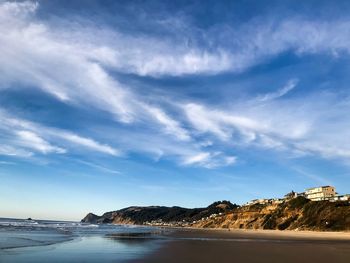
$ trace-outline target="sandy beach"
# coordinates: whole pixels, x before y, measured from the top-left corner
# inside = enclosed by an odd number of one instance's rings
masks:
[[[60,221],[42,221],[32,222],[27,220],[13,219],[0,219],[0,262],[32,263],[41,262],[70,262],[74,263],[117,262],[232,262],[280,262],[285,263],[294,262],[330,262],[335,263],[350,262],[350,232],[321,232],[299,231],[253,230],[181,228],[159,227],[149,227],[133,225],[99,225]]]
[[[330,232],[286,231],[224,230],[182,229],[175,229],[167,234],[169,241],[165,242],[163,246],[142,260],[137,260],[132,262],[250,262],[254,263],[275,262],[291,263],[300,262],[334,262],[341,263],[350,262],[350,233],[346,232]]]

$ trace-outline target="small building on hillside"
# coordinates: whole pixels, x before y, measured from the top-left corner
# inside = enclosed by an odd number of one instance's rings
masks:
[[[271,200],[271,204],[273,205],[277,205],[282,203],[286,201],[285,200],[284,198],[275,198]]]
[[[344,194],[346,195],[337,195],[333,197],[330,201],[350,201],[350,195],[348,194]]]
[[[272,202],[272,199],[256,199],[252,200],[243,205],[244,206],[248,206],[258,204],[264,205],[269,204]]]
[[[335,189],[335,187],[331,186],[320,186],[322,187],[317,187],[306,189],[305,193],[305,197],[313,201],[330,200],[334,198],[336,194]]]
[[[289,200],[297,197],[298,195],[296,192],[292,191],[291,192],[286,194],[284,197],[286,200]]]

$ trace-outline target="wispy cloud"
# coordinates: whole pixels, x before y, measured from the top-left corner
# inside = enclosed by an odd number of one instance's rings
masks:
[[[144,106],[144,109],[148,112],[149,112],[151,116],[164,126],[165,133],[172,135],[173,135],[180,140],[182,140],[186,141],[190,140],[190,136],[188,131],[181,127],[181,124],[177,121],[171,118],[159,108],[147,106]]]
[[[295,88],[297,86],[298,80],[296,79],[290,79],[285,86],[275,92],[269,93],[259,97],[258,100],[263,102],[279,98],[285,95]]]
[[[22,130],[20,130],[15,132],[17,136],[18,141],[17,141],[19,145],[33,150],[38,151],[44,154],[51,153],[66,153],[66,150],[62,148],[55,146],[51,145],[50,143],[46,141],[35,133],[30,131]]]
[[[99,35],[98,30],[93,28],[84,29],[83,27],[68,32],[66,27],[62,28],[57,25],[50,25],[36,19],[34,14],[39,5],[31,2],[11,3],[0,4],[2,15],[0,29],[1,35],[0,39],[1,53],[3,58],[0,69],[3,73],[0,79],[2,83],[10,85],[17,84],[39,88],[65,103],[91,107],[111,113],[118,121],[129,123],[145,119],[164,127],[163,131],[182,140],[189,140],[188,131],[182,128],[180,124],[161,109],[145,102],[128,87],[124,86],[114,77],[109,74],[105,67],[116,67],[122,70],[125,66],[119,64],[128,61],[133,61],[137,62],[146,61],[151,64],[139,66],[144,71],[152,65],[158,69],[164,67],[153,51],[149,59],[140,57],[148,52],[138,49],[148,43],[150,50],[154,49],[156,45],[152,45],[146,40],[142,43],[136,43],[135,50],[128,50],[130,44],[135,42],[129,38],[112,31],[106,31],[107,36],[101,37],[106,41],[101,43],[89,42],[91,35]],[[111,46],[110,39],[117,35],[114,50]],[[124,52],[128,52],[120,58],[114,57]],[[188,63],[195,59],[187,56]],[[76,30],[80,32],[79,36],[75,35]],[[173,63],[180,67],[175,60],[175,55]],[[122,42],[118,44],[120,37]]]
[[[193,156],[189,156],[183,163],[186,165],[199,163],[203,163],[204,161],[208,160],[208,159],[210,156],[210,154],[206,152],[204,152]]]
[[[0,145],[0,155],[10,156],[12,157],[16,157],[27,158],[33,156],[34,153],[17,147],[6,145]]]
[[[57,137],[69,142],[85,147],[89,149],[108,154],[115,156],[117,156],[121,154],[118,150],[106,144],[102,144],[90,138],[83,137],[70,132],[66,132],[61,130],[59,130],[52,129],[48,131],[48,134],[53,135],[51,136]]]
[[[268,99],[263,104],[257,103],[252,105],[251,101],[237,101],[235,106],[225,110],[216,109],[203,105],[190,103],[182,106],[190,124],[195,129],[202,134],[213,135],[228,144],[243,147],[257,147],[285,152],[289,156],[299,157],[310,155],[317,156],[329,159],[340,159],[344,160],[350,156],[350,149],[348,145],[344,143],[344,138],[350,136],[348,131],[350,120],[346,113],[350,108],[348,101],[348,96],[341,98],[331,93],[324,93],[320,94],[313,94],[299,98],[295,98],[284,101],[278,100],[276,96],[274,100]],[[200,157],[206,157],[202,154]]]
[[[341,52],[349,53],[350,21],[336,19],[325,22],[305,20],[301,18],[287,17],[280,21],[256,20],[232,27],[228,25],[214,27],[207,30],[200,29],[189,22],[178,21],[167,37],[162,38],[149,34],[135,35],[105,26],[102,30],[83,20],[76,22],[64,19],[44,20],[36,16],[39,4],[28,1],[24,2],[0,2],[0,49],[2,60],[0,64],[0,88],[37,89],[51,95],[58,100],[74,107],[85,107],[110,116],[117,122],[125,123],[131,131],[134,127],[145,128],[144,143],[138,140],[139,133],[134,131],[135,141],[123,142],[117,139],[102,143],[88,136],[82,136],[72,132],[27,121],[15,117],[2,119],[5,124],[1,129],[8,137],[1,142],[0,154],[30,156],[37,153],[47,154],[74,151],[70,143],[85,149],[118,157],[125,151],[147,152],[158,158],[171,156],[178,164],[189,165],[216,166],[233,164],[236,158],[216,153],[223,152],[222,147],[241,146],[251,146],[290,152],[303,152],[328,158],[336,156],[346,158],[350,149],[339,140],[329,135],[340,127],[341,138],[347,138],[348,118],[343,114],[350,109],[347,105],[334,104],[332,98],[312,95],[308,99],[313,101],[305,106],[305,99],[287,99],[282,103],[279,99],[293,90],[298,84],[298,79],[290,79],[280,90],[257,97],[261,103],[253,104],[233,99],[231,105],[209,104],[188,98],[172,101],[176,113],[169,110],[165,99],[142,95],[111,72],[159,78],[171,76],[220,74],[226,72],[240,72],[289,50],[299,56],[306,54],[328,54],[335,57]],[[191,34],[202,36],[200,41],[192,41]],[[331,125],[323,119],[325,115],[334,120]],[[169,28],[169,20],[157,22]],[[180,31],[184,33],[183,39],[174,37]],[[123,145],[123,149],[113,147],[114,143]],[[333,110],[326,113],[324,109],[331,106]],[[156,145],[156,140],[161,141],[163,145]],[[210,145],[205,145],[205,141],[211,141]],[[320,97],[322,104],[316,102]]]
[[[2,82],[10,85],[15,83],[37,87],[46,92],[67,103],[74,103],[91,104],[98,108],[107,109],[121,120],[127,122],[132,119],[132,112],[130,104],[126,105],[125,99],[128,93],[126,89],[121,88],[120,84],[109,76],[103,68],[86,54],[94,50],[85,48],[68,41],[59,32],[55,32],[48,26],[34,19],[34,13],[38,6],[36,3],[28,2],[19,3],[15,2],[10,3],[6,2],[0,5],[2,17],[0,29],[1,35],[0,39],[1,53],[3,61],[0,65],[0,69],[3,73],[1,78]]]
[[[28,157],[32,156],[35,152],[43,154],[50,154],[54,153],[59,154],[65,154],[69,149],[74,151],[72,144],[88,150],[115,156],[119,155],[120,151],[106,144],[102,144],[90,138],[84,137],[65,130],[44,126],[40,124],[10,116],[0,109],[0,120],[2,124],[0,131],[6,135],[0,142],[0,154],[13,156]],[[50,141],[53,141],[56,145],[55,145]]]
[[[185,23],[187,30],[183,30],[183,26],[173,28],[174,32],[167,38],[159,38],[149,35],[135,37],[107,27],[102,31],[92,26],[83,26],[78,23],[71,23],[72,30],[68,30],[58,22],[54,23],[44,22],[35,17],[35,12],[40,6],[33,2],[3,2],[0,7],[2,27],[1,47],[8,61],[16,61],[23,56],[28,59],[18,60],[32,65],[30,69],[25,64],[20,66],[12,62],[2,69],[6,73],[5,77],[19,79],[17,75],[21,74],[26,76],[27,81],[40,86],[46,91],[63,100],[77,99],[77,92],[83,91],[89,94],[89,98],[79,98],[83,101],[93,98],[99,107],[105,104],[124,121],[129,121],[133,116],[128,93],[122,85],[108,74],[104,67],[111,67],[122,72],[132,73],[143,76],[148,75],[153,76],[193,74],[214,74],[227,71],[241,71],[257,64],[268,57],[290,50],[298,54],[325,52],[334,55],[343,51],[349,52],[348,42],[350,38],[350,33],[347,29],[350,21],[344,20],[334,20],[326,22],[305,20],[294,17],[288,17],[281,21],[257,20],[233,28],[229,26],[217,27],[204,31],[187,21]],[[202,36],[202,44],[191,40],[199,31]],[[175,37],[180,32],[186,35],[180,39]],[[47,65],[57,71],[45,71]],[[94,92],[97,86],[103,98]],[[158,22],[158,26],[170,27],[166,24]],[[58,78],[64,74],[65,80]],[[69,21],[61,21],[65,25]],[[97,36],[92,40],[91,35]],[[16,57],[17,60],[8,60]]]
[[[211,169],[212,168],[218,168],[216,167],[231,165],[235,163],[237,159],[237,157],[233,156],[227,156],[220,152],[216,152],[212,153],[208,152],[202,152],[191,156],[187,156],[183,161],[182,164],[185,165],[192,165],[199,166]]]
[[[7,139],[0,140],[0,155],[4,155],[22,157],[31,157],[36,154],[66,154],[77,152],[82,154],[87,154],[101,153],[115,157],[117,157],[131,153],[140,153],[155,156],[158,162],[160,158],[170,159],[182,165],[191,165],[209,168],[231,165],[235,163],[235,157],[229,156],[221,152],[207,152],[208,156],[205,159],[196,161],[194,156],[201,155],[201,148],[207,146],[207,143],[201,144],[189,143],[186,137],[179,141],[175,138],[171,140],[164,135],[154,136],[147,132],[136,132],[129,131],[124,134],[120,131],[117,138],[112,135],[113,141],[124,149],[120,150],[107,144],[103,144],[93,139],[76,134],[66,130],[44,126],[40,124],[14,117],[9,115],[4,111],[0,111],[0,121],[4,124],[0,129],[1,132],[7,134]],[[85,165],[112,173],[110,169],[97,164],[85,162]],[[90,151],[86,153],[85,150]]]
[[[88,166],[96,169],[101,171],[113,174],[122,174],[119,171],[111,169],[101,165],[94,163],[81,160],[77,160],[77,162],[81,163]]]
[[[188,119],[195,129],[201,132],[209,132],[217,135],[220,139],[225,140],[229,140],[232,136],[236,129],[240,132],[242,136],[253,137],[250,139],[254,139],[255,135],[250,133],[250,131],[261,130],[266,130],[266,124],[257,121],[251,118],[247,117],[242,114],[238,112],[235,114],[222,111],[215,109],[210,109],[203,105],[191,103],[183,106],[184,107],[184,111]]]
[[[299,174],[303,176],[305,176],[310,179],[316,183],[324,185],[334,185],[333,183],[326,179],[318,175],[308,171],[304,170],[303,168],[297,167],[293,166],[295,167],[290,167]]]

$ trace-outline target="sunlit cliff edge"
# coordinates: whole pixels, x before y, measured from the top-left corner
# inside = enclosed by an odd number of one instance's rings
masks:
[[[81,221],[88,223],[134,224],[141,225],[170,226],[208,228],[256,229],[297,230],[328,231],[346,231],[350,230],[350,203],[347,201],[337,201],[335,202],[323,201],[314,202],[304,197],[300,196],[280,203],[255,204],[240,206],[233,204],[228,201],[224,201],[216,202],[206,208],[195,208],[191,209],[178,207],[153,206],[149,207],[131,207],[111,212],[108,212],[100,216],[90,213]]]

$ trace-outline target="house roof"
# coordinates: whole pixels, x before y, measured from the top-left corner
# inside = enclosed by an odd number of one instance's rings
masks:
[[[326,188],[333,187],[334,189],[334,186],[330,186],[329,185],[325,186],[320,186],[316,187],[308,188],[305,190],[309,190],[317,188]]]

